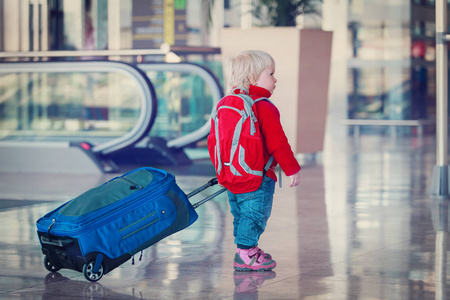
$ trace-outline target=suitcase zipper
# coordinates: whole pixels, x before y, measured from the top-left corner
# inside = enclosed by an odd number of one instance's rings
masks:
[[[142,230],[146,229],[146,228],[151,226],[158,222],[159,220],[159,218],[156,219],[149,223],[144,225],[145,226],[140,227],[132,232],[129,233],[122,237],[122,240],[124,240],[129,237],[137,233]]]
[[[102,213],[93,214],[90,218],[91,220],[84,226],[80,229],[68,230],[53,230],[53,234],[58,235],[63,235],[70,231],[72,237],[77,236],[80,232],[85,231],[90,231],[91,227],[95,227],[100,226],[106,223],[108,223],[109,219],[114,217],[120,212],[123,207],[128,206],[132,204],[135,205],[139,205],[139,202],[146,198],[150,192],[149,192],[136,199],[132,202],[123,204],[118,207],[112,211],[106,214]],[[160,188],[156,191],[151,191],[153,197],[159,196],[165,193],[166,190],[170,190],[175,183],[175,181],[171,182],[169,180],[169,183],[165,185],[160,186]],[[56,219],[55,223],[64,224],[73,224],[72,222],[58,221]],[[99,220],[104,221],[100,224],[96,224]]]
[[[156,211],[152,211],[152,212],[143,217],[136,221],[120,229],[119,228],[119,232],[122,232],[132,227],[149,218],[150,218],[156,214]]]
[[[131,190],[140,189],[144,188],[143,187],[130,180],[127,178],[122,177],[118,177],[116,180],[120,179],[127,182],[127,183],[131,184],[130,189]]]

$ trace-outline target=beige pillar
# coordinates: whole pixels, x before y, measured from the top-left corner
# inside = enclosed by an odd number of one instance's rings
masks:
[[[281,116],[281,121],[294,153],[317,153],[323,150],[325,123],[327,112],[328,83],[331,52],[331,33],[320,30],[311,29],[299,30],[294,27],[260,27],[251,29],[229,28],[224,29],[222,33],[222,58],[226,60],[244,50],[262,50],[271,54],[276,63],[275,77],[278,79],[277,86],[271,99],[279,109]]]

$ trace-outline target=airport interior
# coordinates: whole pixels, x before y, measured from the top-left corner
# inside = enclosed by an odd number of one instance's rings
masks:
[[[392,299],[450,300],[449,250],[448,93],[448,0],[313,0],[309,1],[213,0],[0,0],[0,230],[0,299],[356,299]],[[278,166],[272,212],[258,246],[275,259],[277,266],[269,271],[235,271],[233,265],[236,249],[233,233],[233,220],[227,195],[215,182],[216,172],[210,158],[207,143],[213,113],[219,100],[229,93],[224,74],[226,60],[244,50],[264,50],[275,58],[277,85],[271,99],[281,114],[281,121],[292,150],[301,166],[299,187],[289,187],[290,179]],[[64,205],[81,202],[76,197],[141,168],[152,168],[173,178],[195,208],[198,220],[148,246],[115,258],[99,251],[82,255],[81,239],[51,233],[57,219],[43,229],[39,221]],[[144,220],[152,227],[145,216],[119,231],[125,232]],[[89,242],[110,245],[93,234]],[[113,258],[121,261],[113,268],[107,265]]]

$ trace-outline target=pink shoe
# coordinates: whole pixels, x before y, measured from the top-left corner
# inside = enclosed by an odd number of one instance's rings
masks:
[[[271,259],[267,259],[261,254],[261,250],[256,246],[249,249],[243,249],[237,248],[234,261],[234,269],[237,271],[267,271],[271,270],[276,267],[276,262]]]
[[[269,253],[265,253],[263,250],[258,247],[259,249],[260,254],[265,258],[269,260],[273,258],[272,257]]]

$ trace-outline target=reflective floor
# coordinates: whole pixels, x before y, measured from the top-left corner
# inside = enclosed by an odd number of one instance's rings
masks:
[[[432,138],[426,138],[421,146],[415,138],[403,138],[397,141],[377,136],[363,136],[357,146],[351,140],[329,144],[325,152],[314,160],[309,157],[303,163],[301,187],[292,189],[287,186],[288,178],[283,178],[284,188],[277,187],[272,216],[260,241],[260,247],[271,253],[278,264],[273,272],[234,272],[232,266],[235,248],[232,236],[232,219],[224,193],[198,209],[199,220],[190,227],[163,240],[143,252],[142,260],[136,259],[134,265],[129,261],[106,275],[97,283],[89,283],[80,272],[64,269],[52,274],[45,269],[35,226],[36,220],[51,209],[110,178],[115,174],[102,175],[74,176],[0,174],[0,236],[0,299],[450,299],[450,290],[447,286],[448,207],[446,201],[429,198],[430,178],[435,161],[435,146]],[[208,163],[200,161],[187,169],[173,169],[179,185],[186,193],[209,180],[213,171]],[[199,199],[209,194],[212,190],[203,192]]]

